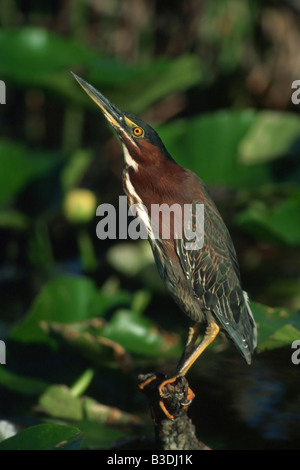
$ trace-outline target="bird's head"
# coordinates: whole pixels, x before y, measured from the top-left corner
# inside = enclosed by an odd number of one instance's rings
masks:
[[[174,161],[166,149],[160,138],[154,129],[149,125],[137,117],[121,110],[91,85],[76,74],[72,73],[75,78],[84,90],[99,107],[106,118],[118,135],[123,145],[125,161],[130,159],[137,165],[156,165],[160,160],[165,158]]]

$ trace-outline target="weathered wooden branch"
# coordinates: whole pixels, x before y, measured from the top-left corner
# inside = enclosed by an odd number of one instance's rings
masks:
[[[186,377],[180,377],[172,383],[167,383],[163,389],[164,395],[163,400],[159,392],[159,387],[166,378],[166,376],[149,374],[139,376],[139,383],[143,384],[142,391],[147,396],[155,426],[155,430],[156,444],[159,449],[166,450],[209,450],[211,449],[197,439],[194,426],[191,420],[187,415],[188,408],[191,403],[194,396],[191,392]],[[165,415],[164,408],[174,418],[170,419]]]

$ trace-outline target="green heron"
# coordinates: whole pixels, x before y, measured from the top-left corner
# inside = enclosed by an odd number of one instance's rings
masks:
[[[151,237],[151,224],[146,222],[149,233],[149,239],[159,273],[171,296],[191,321],[188,338],[182,355],[179,361],[174,377],[163,382],[159,389],[162,397],[165,383],[174,381],[177,377],[185,375],[191,366],[208,345],[215,339],[220,330],[232,341],[249,365],[257,340],[256,325],[248,301],[247,294],[242,290],[239,267],[234,246],[227,228],[201,179],[191,171],[183,168],[175,162],[168,152],[157,133],[147,124],[137,117],[122,111],[82,78],[74,74],[75,78],[90,97],[99,107],[120,138],[124,153],[123,180],[124,190],[128,197],[129,205],[142,203],[147,209],[146,218],[151,214],[151,204],[182,205],[199,203],[204,204],[204,243],[201,249],[187,250],[185,237],[177,238],[172,231],[169,239]],[[196,343],[203,325],[205,331],[200,344]]]

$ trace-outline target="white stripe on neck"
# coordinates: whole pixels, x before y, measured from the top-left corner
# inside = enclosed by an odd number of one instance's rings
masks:
[[[137,162],[133,159],[129,153],[127,147],[126,148],[125,144],[122,144],[124,156],[125,161],[126,165],[130,166],[134,171],[138,171],[138,166]]]
[[[128,171],[124,168],[124,184],[126,192],[128,197],[128,201],[130,205],[135,204],[141,204],[137,209],[137,213],[147,228],[150,238],[154,239],[153,231],[151,226],[148,212],[144,210],[144,206],[142,201],[135,189],[130,179]],[[136,162],[130,155],[125,145],[123,143],[123,149],[125,162],[126,166],[133,168],[133,170],[137,172],[139,168],[139,166]]]

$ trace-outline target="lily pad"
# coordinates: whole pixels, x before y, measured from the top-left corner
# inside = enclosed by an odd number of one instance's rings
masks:
[[[283,347],[291,347],[292,342],[300,338],[300,312],[292,312],[283,308],[273,308],[262,304],[251,302],[251,306],[255,320],[258,326],[258,349],[262,351]]]
[[[249,131],[241,142],[239,147],[240,161],[248,165],[255,164],[261,162],[269,162],[285,154],[287,150],[291,147],[294,141],[300,137],[300,120],[299,116],[295,114],[271,111],[262,111],[257,114],[256,120]]]
[[[173,357],[179,354],[181,350],[178,335],[168,333],[161,331],[153,324],[151,320],[135,312],[123,309],[116,312],[109,323],[105,327],[102,332],[103,336],[117,342],[121,345],[128,351],[133,354],[137,354],[146,357],[160,357],[163,353],[164,357]]]
[[[78,428],[71,426],[52,424],[39,424],[41,425],[32,426],[5,440],[0,443],[0,450],[75,450],[80,448],[82,440],[81,434]]]
[[[261,239],[290,246],[300,246],[300,226],[299,222],[300,204],[300,192],[296,191],[272,207],[270,207],[263,201],[252,201],[248,208],[236,215],[235,222],[238,226],[246,230]]]
[[[267,168],[260,164],[249,166],[242,163],[238,157],[240,144],[251,128],[256,119],[257,113],[251,110],[239,111],[224,110],[207,114],[191,118],[182,119],[160,126],[158,130],[161,137],[172,157],[182,166],[190,169],[200,176],[207,185],[220,185],[230,187],[252,187],[268,180],[269,176]]]
[[[75,397],[71,389],[64,385],[52,385],[40,396],[38,410],[54,418],[58,418],[67,420],[80,421],[86,419],[99,423],[117,426],[130,425],[134,425],[142,421],[139,417],[123,411],[115,407],[107,406],[87,396]]]
[[[79,323],[66,324],[51,322],[43,322],[41,326],[46,333],[52,338],[58,339],[58,341],[68,345],[95,364],[114,368],[118,367],[125,371],[132,369],[132,362],[130,357],[126,350],[121,345],[110,339],[103,337],[102,334],[106,323],[101,319],[91,319],[91,320]]]
[[[103,425],[102,423],[88,420],[85,420],[78,423],[78,427],[79,427],[83,435],[83,439],[82,446],[83,449],[97,449],[101,450],[113,447],[119,441],[123,441],[129,439],[129,432],[124,430],[117,429]]]
[[[43,288],[37,297],[24,320],[12,330],[10,337],[15,340],[25,342],[43,342],[54,345],[55,343],[46,333],[41,326],[46,322],[57,322],[62,324],[79,322],[96,317],[102,316],[109,308],[113,308],[119,304],[128,304],[130,295],[121,291],[116,294],[108,294],[98,289],[94,282],[87,278],[82,276],[72,276],[64,275],[56,278],[48,282]]]
[[[45,382],[39,379],[18,374],[11,371],[6,367],[1,366],[0,369],[0,385],[16,393],[27,395],[38,395],[47,388],[48,384]]]

